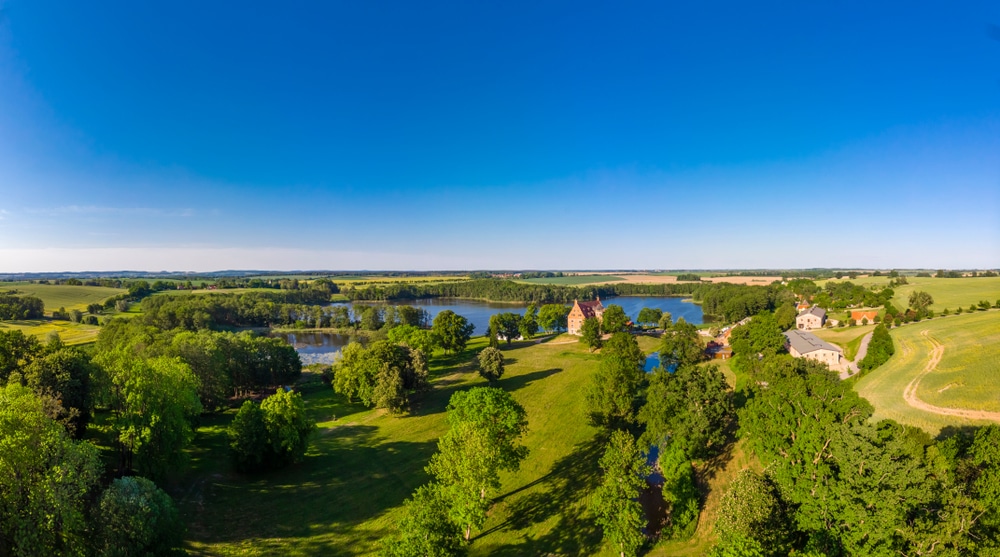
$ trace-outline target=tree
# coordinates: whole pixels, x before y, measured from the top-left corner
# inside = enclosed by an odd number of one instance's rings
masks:
[[[645,539],[642,529],[646,522],[642,506],[636,501],[640,492],[645,486],[645,479],[650,472],[631,434],[624,431],[613,431],[605,452],[600,461],[600,465],[603,471],[603,480],[591,498],[590,507],[603,531],[604,538],[618,551],[621,557],[636,555]]]
[[[114,411],[113,426],[118,435],[119,455],[119,471],[135,470],[147,477],[159,478],[186,461],[185,449],[193,438],[192,422],[201,412],[202,408],[197,396],[197,380],[187,365],[177,358],[162,357],[147,359],[137,358],[122,349],[108,354],[102,354],[103,366],[110,375],[109,396]]]
[[[510,345],[512,340],[518,338],[521,334],[522,317],[518,314],[511,312],[502,312],[491,316],[489,321],[491,329],[495,331],[497,335],[505,340],[508,346]]]
[[[755,316],[749,323],[733,328],[730,337],[730,343],[735,355],[732,367],[741,372],[757,371],[765,358],[778,353],[784,350],[785,338],[774,316],[769,313],[762,313]]]
[[[742,539],[750,539],[759,543],[766,556],[788,556],[790,536],[794,529],[787,513],[786,506],[780,495],[778,488],[769,477],[759,475],[751,469],[743,469],[733,480],[727,492],[723,495],[716,524],[716,530],[724,546],[737,542]]]
[[[499,349],[491,347],[487,347],[480,352],[477,357],[479,374],[485,379],[491,382],[498,380],[504,374],[504,358],[503,354]]]
[[[664,329],[664,330],[672,327],[672,314],[669,312],[663,312],[661,316],[658,321],[659,328]]]
[[[795,307],[791,302],[787,302],[781,305],[775,312],[775,319],[779,328],[784,331],[794,328],[796,324],[796,320],[797,312]]]
[[[717,453],[729,439],[729,430],[735,419],[732,394],[723,374],[713,365],[704,366],[684,365],[672,373],[662,369],[654,372],[647,392],[645,405],[638,412],[638,421],[647,427],[642,440],[661,447],[675,443],[690,459],[707,457]]]
[[[384,324],[382,317],[382,313],[381,309],[375,306],[366,306],[361,310],[360,323],[360,327],[365,330],[373,331],[381,329]]]
[[[532,338],[538,331],[539,327],[537,319],[538,317],[538,310],[536,305],[532,303],[527,306],[524,316],[520,319],[519,326],[519,331],[521,336],[526,339]]]
[[[279,468],[301,460],[307,448],[309,437],[315,429],[315,423],[309,415],[299,394],[280,390],[258,405],[251,401],[245,401],[231,423],[228,432],[232,452],[237,468],[242,471],[255,471]]]
[[[498,493],[500,486],[499,472],[504,471],[516,471],[529,450],[518,442],[527,429],[526,411],[508,393],[496,387],[478,387],[452,395],[448,407],[449,431],[439,440],[438,451],[431,459],[427,469],[441,487],[442,493],[449,503],[449,516],[452,521],[463,526],[466,542],[470,539],[472,529],[480,527],[485,521],[492,498]]]
[[[880,324],[873,330],[866,355],[859,363],[859,368],[862,372],[866,372],[876,368],[883,364],[894,354],[895,350],[893,341],[888,331],[885,326]]]
[[[342,350],[342,356],[335,365],[333,387],[336,392],[347,396],[349,400],[360,399],[364,405],[387,409],[394,413],[401,412],[407,406],[409,393],[425,387],[427,374],[427,364],[422,352],[408,347],[395,344],[388,340],[372,342],[367,348],[359,343],[351,343]]]
[[[660,362],[663,369],[669,370],[698,363],[704,359],[704,351],[701,345],[696,326],[686,322],[682,317],[671,327],[665,330],[662,336],[659,351]]]
[[[27,557],[57,555],[86,556],[88,529],[86,521],[86,505],[96,488],[102,471],[98,450],[88,442],[74,442],[63,427],[46,415],[43,401],[27,387],[22,386],[19,378],[0,388],[0,554]]]
[[[581,326],[581,333],[580,342],[584,344],[589,348],[591,352],[595,349],[601,347],[602,342],[600,328],[601,326],[599,321],[593,317],[586,318]]]
[[[26,366],[42,351],[42,347],[36,338],[25,335],[21,330],[0,330],[0,385],[6,384],[11,373],[21,370]]]
[[[645,359],[634,337],[628,333],[619,332],[612,335],[604,346],[600,365],[587,391],[587,399],[591,420],[598,425],[614,428],[623,428],[634,422],[639,390],[645,375],[642,368]]]
[[[465,317],[456,314],[450,310],[444,310],[437,315],[433,321],[432,330],[439,344],[446,352],[453,353],[463,350],[471,337],[474,327]]]
[[[921,313],[934,303],[933,299],[929,293],[922,291],[913,291],[909,297],[909,307],[918,312]]]
[[[602,321],[601,328],[604,333],[613,333],[626,331],[628,326],[629,318],[621,306],[614,304],[609,304],[604,311]]]
[[[399,534],[383,542],[380,553],[384,557],[451,557],[465,554],[462,527],[452,521],[449,515],[449,502],[439,485],[432,483],[418,488],[410,499],[405,502],[403,515],[399,523]]]
[[[198,395],[204,410],[211,412],[221,408],[232,391],[233,385],[234,365],[238,341],[231,335],[209,331],[183,331],[174,336],[169,351],[170,355],[177,356],[187,363],[198,380]]]
[[[558,331],[567,328],[567,318],[569,310],[567,306],[560,304],[546,304],[540,308],[538,316],[538,324],[547,331]]]
[[[644,326],[648,327],[648,326],[657,324],[662,316],[662,310],[655,308],[651,308],[643,307],[640,311],[637,317],[637,321]]]
[[[141,477],[123,477],[115,480],[102,494],[98,503],[97,524],[95,546],[100,555],[114,557],[135,557],[151,555],[167,555],[180,546],[182,540],[183,524],[171,498],[151,481]]]
[[[50,409],[50,416],[64,425],[73,437],[78,438],[82,436],[90,419],[91,403],[91,376],[96,374],[95,367],[88,356],[80,350],[73,348],[57,348],[34,359],[23,371],[23,382],[39,395],[54,402]]]
[[[388,330],[387,337],[391,342],[398,344],[405,345],[411,348],[419,350],[429,357],[433,354],[434,340],[431,331],[419,327],[411,324],[404,324]]]

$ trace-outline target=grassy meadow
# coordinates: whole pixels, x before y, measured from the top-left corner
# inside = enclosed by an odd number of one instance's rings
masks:
[[[916,390],[916,397],[925,402],[940,407],[1000,412],[1000,392],[996,387],[1000,378],[1000,311],[991,311],[944,317],[914,323],[892,330],[891,334],[896,345],[896,353],[890,360],[858,381],[855,389],[875,407],[874,419],[890,418],[902,423],[919,427],[934,435],[947,426],[983,425],[989,422],[971,420],[967,418],[937,414],[911,407],[903,398],[905,389],[929,364],[936,341],[944,347],[943,354],[936,368],[922,377]]]
[[[937,314],[947,308],[953,311],[960,306],[966,309],[972,304],[976,304],[982,300],[987,300],[993,305],[1000,297],[1000,277],[933,278],[923,277],[906,277],[908,284],[894,287],[893,305],[901,309],[908,307],[910,294],[915,291],[924,291],[929,293],[935,302],[931,307]],[[889,281],[889,277],[863,277],[849,282],[867,286],[874,285],[885,286]],[[829,281],[834,281],[838,279],[830,279],[826,281],[816,281],[821,288]],[[840,279],[845,282],[851,279]]]
[[[127,291],[120,289],[92,286],[52,285],[23,282],[15,282],[11,283],[0,283],[0,290],[16,290],[19,294],[38,297],[43,301],[46,313],[50,313],[64,306],[67,310],[77,309],[82,311],[86,310],[87,305],[94,303],[101,303],[110,298]]]
[[[238,475],[229,466],[225,428],[235,412],[204,418],[191,451],[190,469],[171,481],[171,490],[189,526],[187,548],[193,555],[366,555],[375,551],[381,538],[393,534],[405,499],[429,478],[423,470],[447,428],[445,408],[453,392],[487,383],[472,369],[472,355],[486,343],[478,336],[461,355],[432,360],[432,389],[416,400],[412,414],[396,417],[350,403],[316,380],[303,387],[306,403],[319,424],[304,463],[280,471],[257,475]],[[532,340],[504,348],[508,370],[498,383],[528,410],[529,431],[523,441],[531,451],[518,472],[502,475],[503,490],[483,530],[476,533],[470,555],[616,555],[601,543],[601,534],[587,508],[589,494],[601,477],[597,462],[603,451],[603,440],[586,419],[585,389],[599,362],[599,354],[590,353],[573,337],[562,335],[536,343]],[[659,544],[649,555],[702,555],[714,540],[711,526],[722,490],[712,486],[723,485],[748,461],[738,444],[731,453],[701,467],[710,484],[703,485],[708,501],[701,525],[692,540]],[[640,336],[640,345],[646,353],[654,351],[658,340]]]
[[[70,345],[83,344],[95,341],[100,330],[99,326],[74,323],[69,321],[42,319],[34,320],[0,321],[0,330],[21,330],[25,335],[33,336],[44,342],[52,332],[58,333],[62,342]]]
[[[859,349],[863,337],[874,329],[876,325],[861,326],[838,328],[821,329],[810,331],[821,339],[841,347],[844,351],[845,358],[853,361]]]

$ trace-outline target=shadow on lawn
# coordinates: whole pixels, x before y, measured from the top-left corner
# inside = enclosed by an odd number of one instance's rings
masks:
[[[605,439],[600,435],[577,445],[572,452],[555,463],[548,474],[497,499],[498,504],[507,504],[508,519],[476,536],[477,544],[491,555],[503,556],[561,554],[574,555],[591,554],[599,550],[602,540],[601,531],[585,507],[588,496],[600,482],[601,474],[598,462],[605,449]],[[489,546],[490,534],[503,530],[526,530],[549,520],[558,516],[558,523],[548,532],[525,540],[517,545],[503,546]]]
[[[491,386],[484,380],[480,383],[468,383],[455,379],[445,379],[434,382],[429,390],[414,397],[411,404],[410,412],[400,418],[425,416],[446,411],[449,400],[455,392],[481,386]],[[553,368],[502,378],[493,384],[509,392],[513,392],[552,375],[561,372],[563,368]]]
[[[201,441],[208,454],[197,454],[198,472],[185,485],[179,486],[179,505],[189,526],[190,537],[200,542],[217,543],[253,542],[255,547],[274,545],[274,554],[282,554],[293,548],[299,554],[308,546],[307,553],[349,555],[364,553],[369,548],[337,546],[335,540],[347,537],[357,541],[359,533],[354,531],[359,525],[402,504],[415,488],[429,480],[423,469],[436,447],[436,442],[387,441],[378,435],[378,427],[364,425],[341,425],[319,430],[303,462],[284,469],[258,474],[236,474],[229,464],[225,443],[215,437],[225,438],[224,428],[212,428]],[[389,532],[366,532],[360,535],[372,542]]]

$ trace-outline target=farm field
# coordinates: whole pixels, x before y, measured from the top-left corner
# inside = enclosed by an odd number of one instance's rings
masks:
[[[560,277],[522,279],[515,282],[534,284],[558,285],[567,286],[575,286],[595,284],[600,284],[612,282],[621,282],[626,280],[619,276],[595,274],[595,275],[584,274],[582,275],[576,275]]]
[[[853,361],[859,349],[862,338],[874,329],[876,325],[868,325],[864,326],[860,326],[844,328],[821,329],[810,331],[818,337],[826,341],[839,346],[844,349],[844,355],[846,359]]]
[[[934,435],[947,426],[986,425],[990,420],[969,417],[990,418],[1000,422],[1000,391],[996,388],[1000,377],[1000,311],[993,310],[917,322],[891,331],[896,347],[896,353],[888,362],[858,381],[855,389],[875,407],[874,419],[893,419],[902,423],[919,427]],[[909,403],[903,396],[910,395]]]
[[[910,294],[915,291],[927,291],[935,301],[930,307],[938,313],[947,308],[953,311],[960,306],[966,309],[972,304],[976,304],[982,300],[987,300],[993,305],[1000,297],[1000,277],[935,278],[921,277],[907,277],[908,284],[894,287],[893,305],[900,309],[908,307]],[[891,280],[887,277],[863,277],[850,282],[862,285],[885,285]],[[822,288],[826,282],[838,280],[831,279],[824,281],[817,281],[817,285]]]
[[[36,320],[0,321],[0,330],[21,330],[24,334],[35,337],[44,342],[50,333],[57,332],[64,343],[70,345],[83,344],[95,341],[100,330],[98,326],[75,323],[69,321],[41,319]]]
[[[190,473],[175,482],[174,494],[189,524],[189,548],[195,555],[358,555],[373,552],[379,539],[393,532],[403,500],[428,479],[423,469],[436,447],[436,439],[447,430],[444,409],[452,392],[485,383],[469,366],[472,351],[486,342],[479,336],[465,353],[432,367],[433,389],[417,402],[413,414],[397,418],[348,403],[325,386],[307,394],[306,401],[320,425],[304,464],[263,476],[238,476],[228,468],[225,428],[233,413],[208,419],[197,432]],[[498,382],[528,410],[529,430],[524,442],[532,451],[518,472],[502,477],[504,493],[472,547],[471,555],[511,555],[557,553],[599,554],[600,535],[586,510],[585,492],[597,481],[596,461],[603,449],[594,428],[587,423],[582,385],[588,381],[600,356],[588,353],[573,337],[557,337],[554,341],[505,350],[509,360],[506,375]]]
[[[53,285],[21,282],[0,283],[0,290],[16,290],[23,295],[36,296],[44,302],[46,313],[50,313],[54,310],[64,307],[68,310],[76,309],[85,310],[87,305],[94,303],[101,303],[109,298],[127,292],[121,289],[91,286]]]

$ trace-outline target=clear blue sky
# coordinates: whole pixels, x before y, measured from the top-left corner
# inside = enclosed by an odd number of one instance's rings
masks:
[[[33,270],[390,269],[536,268],[549,269],[795,267],[995,267],[1000,265],[1000,10],[998,2],[652,2],[646,3],[526,2],[66,2],[0,1],[0,272]]]

